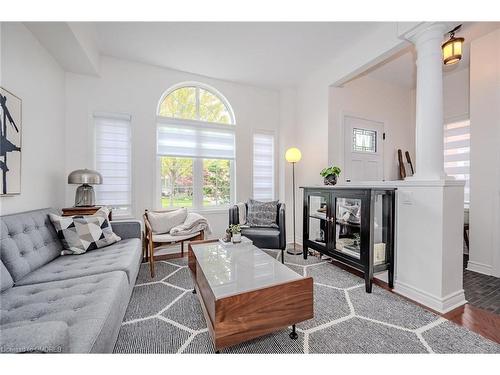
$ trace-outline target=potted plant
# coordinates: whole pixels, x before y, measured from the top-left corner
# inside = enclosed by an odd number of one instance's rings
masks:
[[[337,179],[341,172],[340,168],[336,166],[329,166],[331,167],[324,168],[320,173],[320,174],[324,179],[324,184],[327,185],[334,185],[337,183]]]
[[[240,243],[241,241],[241,228],[239,224],[231,224],[229,228],[232,234],[232,242],[235,243]]]

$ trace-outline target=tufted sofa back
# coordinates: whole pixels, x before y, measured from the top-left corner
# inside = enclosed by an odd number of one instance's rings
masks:
[[[48,213],[58,213],[53,209],[48,208],[38,210],[3,216],[0,217],[1,224],[0,233],[0,258],[13,279],[14,283],[21,279],[31,272],[48,263],[60,255],[62,247],[55,230],[48,216]]]

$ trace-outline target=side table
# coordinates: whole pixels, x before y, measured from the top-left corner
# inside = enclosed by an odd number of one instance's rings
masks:
[[[76,207],[62,208],[62,216],[66,216],[85,215],[91,215],[98,211],[102,206],[82,206],[80,207]],[[112,218],[112,211],[110,208],[109,213],[109,219],[111,222]]]

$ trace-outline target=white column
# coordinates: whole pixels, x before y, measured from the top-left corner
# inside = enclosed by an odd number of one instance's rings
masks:
[[[416,46],[417,56],[416,113],[416,172],[413,179],[418,180],[440,180],[445,178],[443,148],[443,94],[442,57],[441,46],[446,28],[444,24],[432,24],[413,35],[410,39]]]

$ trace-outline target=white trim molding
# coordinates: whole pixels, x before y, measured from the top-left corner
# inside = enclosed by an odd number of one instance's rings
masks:
[[[454,309],[467,303],[463,288],[457,291],[441,298],[405,283],[396,280],[395,283],[394,292],[406,297],[440,313],[446,313]]]
[[[493,275],[493,269],[491,265],[484,264],[482,263],[469,260],[467,266],[467,270],[483,274],[488,275],[488,276]]]

